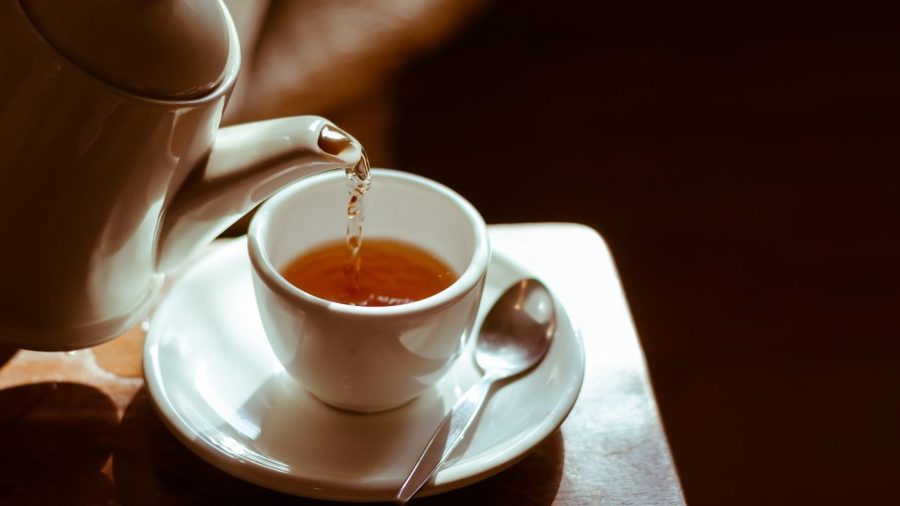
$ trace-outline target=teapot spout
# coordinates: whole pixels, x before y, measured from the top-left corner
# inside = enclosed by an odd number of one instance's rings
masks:
[[[296,116],[220,128],[205,166],[195,168],[164,211],[157,244],[157,269],[163,272],[169,271],[208,243],[261,202],[293,181],[319,172],[356,166],[362,155],[362,148],[358,142],[326,119],[315,116]]]

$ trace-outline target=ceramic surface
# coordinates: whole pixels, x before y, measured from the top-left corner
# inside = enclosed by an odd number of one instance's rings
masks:
[[[444,414],[479,375],[469,349],[441,381],[414,401],[394,410],[373,414],[358,414],[332,408],[311,396],[286,373],[268,345],[255,304],[245,240],[239,238],[204,258],[179,279],[153,318],[145,346],[144,367],[147,387],[164,421],[182,442],[208,462],[238,477],[283,492],[321,499],[360,501],[390,500]],[[494,391],[469,440],[463,443],[423,493],[432,494],[457,488],[487,477],[517,462],[561,424],[574,404],[584,378],[584,351],[580,335],[560,306],[559,328],[548,356],[533,372]],[[478,324],[499,294],[519,278],[536,275],[509,260],[501,250],[495,251],[488,272]]]
[[[140,95],[166,99],[198,98],[212,91],[227,73],[230,44],[228,11],[220,0],[131,1],[79,0],[75,2],[54,0],[18,0],[35,27],[52,46],[68,59],[97,77],[120,88]]]
[[[457,193],[425,177],[393,170],[372,169],[372,186],[362,199],[366,210],[362,249],[367,238],[388,238],[413,244],[438,257],[459,276],[453,284],[433,296],[407,304],[388,307],[364,307],[341,304],[309,295],[286,281],[279,271],[298,255],[327,241],[343,241],[347,223],[347,177],[337,172],[320,174],[301,180],[275,195],[258,210],[248,232],[249,254],[254,271],[253,284],[264,327],[275,354],[293,376],[318,398],[338,407],[360,411],[376,411],[393,408],[412,399],[440,379],[463,350],[477,313],[490,254],[486,225],[477,210]]]
[[[217,85],[196,99],[163,100],[122,90],[62,55],[31,22],[17,0],[0,3],[0,229],[13,241],[0,251],[0,339],[17,347],[42,350],[60,350],[86,347],[119,335],[143,317],[160,284],[160,274],[170,270],[279,188],[308,174],[354,165],[359,158],[359,145],[346,136],[347,143],[329,151],[319,145],[320,132],[332,123],[309,115],[220,128],[218,124],[239,70],[240,50],[234,25],[225,11],[220,36],[228,39],[226,64]]]

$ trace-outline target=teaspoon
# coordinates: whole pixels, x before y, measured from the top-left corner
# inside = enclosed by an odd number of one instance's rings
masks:
[[[542,360],[548,350],[556,328],[556,315],[552,296],[547,288],[537,279],[524,279],[517,282],[502,294],[486,316],[478,335],[475,350],[476,363],[484,371],[484,375],[456,403],[438,427],[416,464],[404,482],[394,499],[397,504],[406,504],[432,477],[440,466],[462,440],[475,419],[492,387],[496,382],[517,376],[531,369]]]

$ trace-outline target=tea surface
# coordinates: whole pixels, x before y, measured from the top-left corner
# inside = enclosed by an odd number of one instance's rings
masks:
[[[378,238],[367,238],[364,246],[354,253],[343,240],[329,242],[301,254],[282,269],[282,274],[291,284],[317,297],[345,304],[361,306],[390,306],[409,303],[429,297],[449,287],[458,277],[448,266],[428,252],[416,246],[395,240]]]

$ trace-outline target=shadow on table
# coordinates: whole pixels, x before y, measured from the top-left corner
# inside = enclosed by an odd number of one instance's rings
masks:
[[[203,461],[175,439],[155,412],[146,388],[142,388],[136,394],[124,413],[120,426],[119,439],[114,452],[113,471],[120,499],[124,505],[195,504],[251,504],[286,504],[280,495],[234,478]]]
[[[305,504],[333,505],[335,502],[306,499],[271,491],[230,476],[197,457],[171,434],[155,412],[147,390],[141,388],[127,408],[120,426],[119,441],[114,451],[113,470],[120,499],[125,506],[136,506],[166,504],[252,504],[256,505]],[[533,454],[514,466],[493,477],[463,489],[418,501],[419,504],[458,504],[463,503],[486,504],[549,505],[555,496],[561,480],[564,456],[563,436],[557,431],[536,448]]]
[[[73,383],[40,383],[0,389],[0,505],[64,504],[115,504],[116,493],[112,483],[101,472],[112,451],[117,423],[117,411],[114,403],[106,394],[90,386]]]

